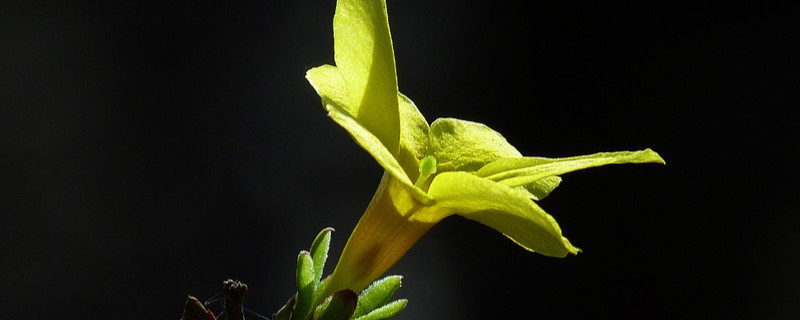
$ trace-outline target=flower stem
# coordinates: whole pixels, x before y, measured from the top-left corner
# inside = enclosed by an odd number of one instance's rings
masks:
[[[435,223],[411,221],[410,216],[415,212],[425,207],[415,201],[404,185],[390,174],[385,173],[375,195],[351,234],[335,269],[330,277],[322,283],[317,293],[315,305],[326,297],[341,290],[350,289],[357,293],[364,289],[371,283],[382,275],[402,257]]]

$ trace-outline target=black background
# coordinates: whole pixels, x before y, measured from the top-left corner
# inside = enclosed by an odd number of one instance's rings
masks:
[[[494,230],[456,216],[436,225],[391,271],[406,277],[397,296],[411,299],[400,319],[686,318],[690,317],[794,319],[799,315],[798,237],[796,139],[797,76],[797,8],[779,5],[734,7],[730,4],[569,4],[426,0],[388,2],[400,89],[414,100],[429,121],[447,116],[483,122],[500,132],[524,154],[555,157],[651,147],[666,159],[668,166],[636,165],[606,167],[567,174],[559,190],[539,204],[558,220],[566,236],[585,253],[559,260],[526,252]],[[292,295],[295,257],[323,227],[336,227],[328,274],[379,181],[382,169],[328,118],[303,73],[309,68],[333,61],[331,22],[335,0],[218,3],[129,1],[120,3],[9,2],[0,6],[0,287],[3,318],[179,319],[187,293],[205,299],[220,291],[222,279],[237,278],[251,285],[244,306],[268,316]]]

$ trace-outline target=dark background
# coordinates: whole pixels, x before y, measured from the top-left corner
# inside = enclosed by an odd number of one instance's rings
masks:
[[[397,296],[411,299],[400,319],[713,318],[795,319],[800,313],[800,275],[797,196],[797,76],[797,8],[786,6],[743,6],[700,4],[570,4],[427,0],[388,2],[401,90],[414,100],[429,121],[446,116],[483,122],[499,131],[524,154],[555,157],[651,147],[664,157],[669,165],[635,165],[606,167],[567,174],[559,190],[539,204],[558,220],[566,236],[585,253],[558,260],[527,252],[492,229],[456,216],[436,225],[390,272],[406,276]],[[328,274],[379,181],[382,169],[328,118],[303,73],[309,68],[333,61],[331,22],[335,0],[199,4],[195,2],[132,1],[117,3],[18,2],[0,4],[0,304],[4,318],[179,319],[187,293],[205,300],[221,290],[221,280],[234,277],[251,285],[244,306],[269,316],[292,295],[296,256],[324,226],[336,227]]]

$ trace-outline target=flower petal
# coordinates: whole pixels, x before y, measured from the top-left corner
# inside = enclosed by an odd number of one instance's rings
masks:
[[[521,155],[502,135],[483,124],[451,118],[440,118],[432,123],[429,132],[429,148],[428,153],[434,155],[439,163],[438,171],[473,171],[477,170],[486,164],[501,158],[510,158],[521,157]]]
[[[329,103],[325,107],[329,111],[328,115],[348,132],[359,145],[372,155],[379,164],[388,172],[408,188],[410,193],[419,201],[427,205],[434,200],[421,189],[415,186],[406,174],[398,161],[394,156],[381,142],[373,133],[363,126],[345,110],[337,105]]]
[[[411,188],[411,193],[424,203],[430,203],[431,199],[420,189],[415,187],[409,178],[409,174],[415,178],[417,174],[418,154],[424,155],[426,144],[428,126],[423,117],[411,100],[397,92],[396,96],[403,114],[403,130],[402,149],[397,158],[378,137],[363,125],[362,121],[356,119],[352,111],[346,103],[347,87],[345,86],[338,68],[330,65],[324,65],[308,70],[306,77],[322,99],[322,103],[332,119],[348,131],[355,141],[375,158],[377,162],[400,181]]]
[[[306,73],[306,78],[321,98],[324,106],[329,103],[337,105],[346,110],[349,114],[354,116],[357,110],[349,102],[349,91],[337,67],[329,65],[323,65],[308,70]]]
[[[563,237],[560,229],[554,218],[529,199],[527,193],[466,172],[445,172],[437,175],[432,181],[428,193],[438,202],[429,210],[422,210],[411,219],[425,222],[433,222],[438,221],[452,214],[458,214],[466,218],[477,221],[502,233],[524,248],[548,256],[563,257],[570,253],[575,254],[580,250],[573,246]]]
[[[427,153],[429,125],[424,117],[413,102],[403,94],[398,92],[398,99],[401,123],[401,135],[400,140],[401,148],[407,148],[417,159],[421,159],[425,157]]]
[[[398,91],[394,56],[386,9],[385,0],[338,0],[333,23],[335,60],[337,68],[349,91],[347,109],[360,123],[377,137],[393,155],[397,154],[399,146],[400,124],[397,96]]]
[[[559,186],[562,180],[559,176],[550,176],[535,181],[531,183],[524,185],[523,190],[527,191],[530,195],[531,199],[536,200],[541,200],[548,196],[555,188]]]
[[[405,171],[407,175],[412,181],[416,180],[418,174],[419,160],[426,156],[427,148],[429,125],[414,103],[404,95],[398,92],[398,101],[400,109],[401,128],[400,145],[400,151],[397,157],[398,161]]]
[[[581,156],[554,159],[533,157],[501,159],[487,165],[476,172],[477,175],[511,187],[526,185],[547,177],[559,175],[578,170],[610,164],[639,163],[658,163],[665,164],[664,160],[655,152],[648,148],[640,151],[607,152]]]

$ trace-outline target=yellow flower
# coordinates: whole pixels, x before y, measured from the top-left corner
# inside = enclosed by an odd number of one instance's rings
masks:
[[[334,20],[334,45],[336,66],[324,65],[309,70],[305,76],[320,96],[329,116],[346,130],[359,145],[371,154],[385,170],[379,187],[351,236],[332,275],[323,283],[318,300],[339,290],[348,289],[359,292],[396,263],[414,243],[436,223],[453,214],[477,221],[502,233],[525,249],[548,256],[561,257],[580,251],[564,237],[556,221],[533,201],[546,197],[561,181],[559,175],[579,169],[617,163],[665,162],[658,154],[649,149],[633,152],[625,151],[555,159],[523,156],[498,133],[483,124],[450,118],[438,119],[429,125],[412,101],[398,91],[394,55],[384,0],[338,0]]]

